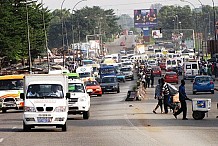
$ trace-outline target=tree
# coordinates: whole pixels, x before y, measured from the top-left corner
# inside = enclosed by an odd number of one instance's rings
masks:
[[[49,12],[46,8],[42,10],[42,5],[40,4],[36,4],[35,2],[29,1],[26,4],[26,0],[0,0],[0,25],[3,27],[0,27],[0,57],[5,57],[6,59],[4,60],[13,62],[14,63],[23,59],[28,58],[28,53],[27,30],[27,11],[28,9],[29,19],[30,36],[31,48],[31,54],[33,58],[36,58],[40,53],[44,51],[44,42],[45,38],[44,36],[43,29],[42,12],[46,13],[45,14],[46,24],[47,27],[49,20]],[[26,8],[27,5],[27,10]]]

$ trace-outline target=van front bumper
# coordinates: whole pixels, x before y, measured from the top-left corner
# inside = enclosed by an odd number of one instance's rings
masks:
[[[55,113],[47,112],[24,112],[23,119],[23,120],[26,125],[41,126],[46,126],[50,125],[51,126],[60,125],[64,125],[66,123],[67,119],[67,112],[59,112]]]

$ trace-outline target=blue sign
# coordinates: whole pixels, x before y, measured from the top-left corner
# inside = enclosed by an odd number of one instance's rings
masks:
[[[203,101],[197,101],[197,108],[206,108],[206,101],[202,100]]]

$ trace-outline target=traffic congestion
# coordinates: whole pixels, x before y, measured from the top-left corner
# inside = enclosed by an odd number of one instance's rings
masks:
[[[213,8],[203,0],[195,2],[189,1],[179,1],[175,0],[157,3],[147,1],[151,7],[141,8],[142,2],[131,3],[122,1],[112,3],[82,0],[76,2],[43,0],[39,1],[22,0],[14,1],[0,2],[1,15],[0,43],[0,146],[30,145],[35,146],[58,146],[62,145],[71,146],[112,146],[165,146],[182,145],[214,146],[218,145],[218,100],[217,96],[218,90],[218,42],[217,4],[213,0]],[[123,8],[126,14],[121,14]]]

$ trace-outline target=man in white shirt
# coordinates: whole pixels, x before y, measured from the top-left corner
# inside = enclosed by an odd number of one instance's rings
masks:
[[[51,88],[52,92],[49,96],[52,96],[63,97],[63,95],[62,91],[58,90],[58,86],[57,85],[53,85]]]
[[[28,94],[27,92],[27,96],[34,96],[39,97],[39,93],[38,95],[37,90],[38,92],[37,87],[34,86],[33,85],[31,89],[30,87]]]

